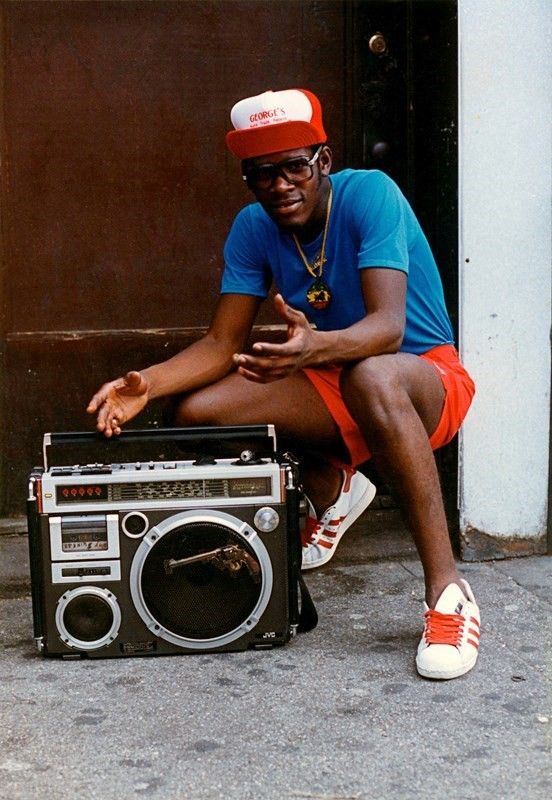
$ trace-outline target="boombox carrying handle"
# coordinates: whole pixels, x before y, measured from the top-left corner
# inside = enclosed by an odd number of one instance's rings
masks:
[[[197,445],[215,441],[242,441],[246,439],[252,443],[257,442],[265,444],[270,440],[273,454],[276,452],[276,437],[274,425],[216,426],[201,426],[186,428],[168,428],[134,429],[123,430],[114,440],[123,442],[152,441],[176,441]],[[56,432],[43,434],[43,462],[44,470],[48,471],[48,449],[51,445],[78,444],[85,444],[114,441],[97,432],[82,431],[78,432]]]

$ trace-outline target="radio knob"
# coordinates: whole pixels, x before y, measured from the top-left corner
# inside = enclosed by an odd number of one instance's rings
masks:
[[[254,519],[254,523],[258,530],[267,533],[274,531],[277,527],[279,523],[279,516],[276,510],[270,507],[261,507],[256,513]]]
[[[214,456],[207,454],[202,454],[193,462],[193,466],[205,466],[216,465],[216,460]]]

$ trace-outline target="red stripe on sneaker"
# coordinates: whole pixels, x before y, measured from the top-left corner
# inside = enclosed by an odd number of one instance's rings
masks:
[[[468,638],[466,641],[467,644],[471,644],[473,646],[477,649],[478,649],[479,645],[480,644],[472,639]]]
[[[303,547],[308,546],[314,539],[318,529],[319,523],[315,518],[309,517],[307,519],[305,528],[302,533],[302,543]]]
[[[322,539],[320,539],[316,544],[324,547],[328,549],[332,549],[334,546],[334,542],[327,542]]]
[[[478,628],[480,627],[480,623],[478,619],[472,616],[468,619],[470,619],[470,621],[478,626]]]
[[[480,637],[480,633],[474,629],[473,628],[469,628],[468,630],[468,634],[471,634],[477,637],[478,640]]]

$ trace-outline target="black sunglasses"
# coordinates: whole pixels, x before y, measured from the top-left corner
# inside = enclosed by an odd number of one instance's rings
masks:
[[[262,190],[270,188],[278,176],[282,176],[288,183],[295,185],[309,180],[313,175],[313,166],[318,159],[324,145],[320,145],[314,154],[310,159],[304,156],[278,162],[245,167],[242,177],[250,189]]]

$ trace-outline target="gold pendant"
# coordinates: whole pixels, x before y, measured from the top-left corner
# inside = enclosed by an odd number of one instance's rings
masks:
[[[331,294],[329,289],[320,278],[317,278],[307,290],[306,298],[310,306],[317,310],[323,310],[328,307],[331,299]]]

